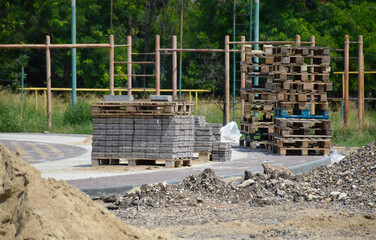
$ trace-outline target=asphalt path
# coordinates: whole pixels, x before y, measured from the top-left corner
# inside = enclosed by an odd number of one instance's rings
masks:
[[[128,189],[129,187],[160,182],[177,182],[182,180],[190,175],[200,173],[206,168],[211,168],[219,175],[223,177],[238,176],[243,175],[245,170],[256,172],[262,170],[262,163],[268,163],[274,165],[283,166],[289,168],[311,164],[320,163],[320,161],[326,157],[320,156],[280,156],[267,151],[257,150],[251,150],[250,148],[234,146],[232,148],[232,159],[228,162],[210,162],[202,164],[195,164],[191,167],[184,167],[172,169],[162,168],[155,170],[127,171],[123,172],[119,171],[115,171],[107,166],[91,169],[91,146],[80,145],[89,135],[40,134],[21,133],[0,133],[0,143],[8,147],[14,152],[19,151],[24,160],[28,162],[40,171],[42,176],[46,178],[52,177],[58,180],[64,180],[76,187],[86,191],[95,193],[113,191]]]

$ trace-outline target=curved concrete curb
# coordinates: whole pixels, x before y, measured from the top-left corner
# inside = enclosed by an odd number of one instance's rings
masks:
[[[327,156],[322,159],[317,160],[312,162],[306,163],[291,167],[287,168],[296,174],[302,174],[302,173],[310,171],[320,166],[324,166],[329,165],[331,164],[331,160],[330,156]]]
[[[141,185],[126,185],[122,186],[113,187],[95,188],[83,188],[79,190],[81,190],[87,194],[92,197],[98,197],[103,195],[118,194],[122,194],[130,190],[135,187],[140,186]],[[324,166],[329,165],[331,164],[331,160],[330,156],[325,156],[324,158],[311,162],[298,165],[291,167],[287,168],[296,174],[302,174],[302,173],[310,171],[320,166]],[[220,176],[223,178],[238,177],[245,176],[242,174],[237,174],[236,175],[232,175]],[[174,184],[182,182],[180,181],[166,181],[166,183],[170,184]]]

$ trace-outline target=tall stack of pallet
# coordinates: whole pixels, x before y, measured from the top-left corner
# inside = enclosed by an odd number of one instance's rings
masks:
[[[329,115],[327,97],[327,91],[332,91],[332,84],[329,80],[330,65],[329,48],[323,47],[277,46],[273,48],[274,61],[273,65],[274,81],[278,83],[277,88],[279,90],[274,111],[274,121],[275,133],[272,138],[274,152],[284,155],[289,154],[307,155],[314,154],[330,154],[330,142],[332,134],[330,127]]]
[[[273,89],[274,84],[273,63],[274,59],[273,54],[273,50],[271,45],[264,45],[263,51],[252,50],[251,45],[246,45],[246,61],[242,66],[242,72],[246,73],[245,88],[241,90],[241,98],[245,100],[245,109],[242,121],[240,124],[240,132],[245,135],[245,138],[241,140],[241,145],[249,146],[254,149],[261,146],[264,147],[268,147],[270,134],[274,132],[273,120],[274,104],[276,100],[276,96],[274,88]],[[254,63],[252,59],[256,57],[259,59],[258,63]],[[253,84],[255,78],[258,78],[258,85]]]
[[[161,160],[165,161],[165,167],[172,167],[186,165],[191,165],[193,155],[194,137],[194,118],[190,115],[192,103],[184,102],[160,102],[143,100],[141,101],[130,101],[126,102],[114,101],[104,101],[96,103],[92,105],[93,126],[94,130],[92,148],[92,165],[96,165],[119,164],[120,160],[126,160],[130,166],[139,164],[154,163]]]
[[[241,90],[241,98],[246,100],[243,122],[241,124],[241,132],[247,137],[239,144],[255,148],[261,146],[283,155],[288,154],[306,155],[311,154],[328,154],[330,150],[330,141],[332,134],[330,126],[327,98],[326,92],[332,90],[332,84],[329,80],[330,65],[329,48],[323,47],[277,46],[264,45],[263,51],[253,51],[248,47],[246,51],[246,62],[242,64],[242,71],[247,73],[246,88]],[[252,57],[261,57],[261,63],[256,64],[252,63]],[[258,77],[259,85],[253,87],[252,82],[253,77]]]

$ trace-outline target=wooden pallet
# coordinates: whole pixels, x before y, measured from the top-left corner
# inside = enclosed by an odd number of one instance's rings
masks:
[[[330,120],[312,119],[303,119],[297,118],[299,119],[288,118],[290,119],[282,118],[275,118],[273,121],[276,127],[283,129],[285,128],[298,129],[330,129]]]
[[[272,51],[274,55],[279,55],[288,56],[293,55],[312,56],[329,56],[329,48],[327,47],[321,47],[301,46],[294,46],[287,45],[283,46],[277,46],[273,47],[273,51]]]
[[[331,91],[332,89],[332,82],[328,81],[314,82],[310,82],[312,81],[307,82],[295,80],[289,80],[281,82],[280,88],[286,90],[306,91],[311,91],[316,90],[317,92],[321,92],[323,93],[327,91]]]
[[[276,100],[279,102],[327,102],[327,93],[322,93],[310,92],[312,93],[306,92],[298,92],[293,90],[291,91],[287,91],[285,90],[274,94],[276,95]]]
[[[210,161],[211,157],[211,152],[195,152],[193,153],[198,154],[198,157],[194,157],[193,160],[196,160],[205,162]]]
[[[188,158],[168,159],[162,159],[142,158],[131,158],[125,160],[128,162],[128,166],[131,167],[141,165],[152,165],[163,164],[167,168],[171,168],[185,166],[192,166],[192,158]],[[107,165],[120,165],[120,159],[116,158],[92,158],[91,160],[92,166]]]
[[[325,102],[301,102],[295,101],[293,102],[276,102],[275,105],[275,109],[286,109],[290,115],[301,115],[301,110],[309,110],[313,105],[317,113],[324,110],[328,110],[328,104],[325,100]]]
[[[267,122],[273,122],[273,116],[271,116],[264,114],[262,114],[256,117],[254,116],[248,116],[244,115],[242,121],[246,123],[250,123]]]
[[[272,112],[274,108],[273,104],[272,102],[266,103],[265,103],[262,105],[254,104],[247,102],[245,102],[245,113],[248,113],[252,111],[255,112]]]
[[[262,149],[272,150],[271,149],[272,144],[270,142],[266,141],[253,141],[242,139],[239,142],[239,146],[242,147],[249,147],[253,150]]]
[[[329,80],[329,73],[317,73],[299,72],[274,72],[274,81],[304,81],[323,82],[328,82]]]
[[[303,65],[305,64],[303,56],[294,56],[278,55],[274,55],[274,63],[279,64],[298,64]]]
[[[242,90],[241,91],[241,99],[245,99],[246,102],[250,104],[254,104],[258,105],[263,104],[271,104],[275,102],[276,100],[276,94],[272,92],[258,91],[254,91],[250,92]]]
[[[244,134],[248,134],[263,133],[274,133],[274,125],[272,122],[254,123],[247,123],[243,122],[241,123],[240,124],[240,132]]]
[[[294,148],[330,148],[330,142],[331,138],[327,136],[313,136],[311,135],[303,136],[283,137],[276,135],[274,135],[273,140],[274,145],[283,148],[293,147]]]
[[[282,155],[297,155],[301,156],[316,155],[330,155],[330,148],[299,148],[287,147],[289,148],[283,147],[273,146],[273,152]]]
[[[143,100],[141,101],[121,102],[117,102],[105,101],[94,103],[92,106],[91,112],[93,116],[115,116],[138,115],[160,115],[164,116],[183,115],[190,115],[192,109],[193,103],[191,102],[173,101],[175,102],[163,102],[147,101]]]

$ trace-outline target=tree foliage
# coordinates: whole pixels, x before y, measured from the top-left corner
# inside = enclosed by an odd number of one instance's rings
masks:
[[[344,34],[350,34],[350,41],[357,41],[358,35],[364,35],[365,69],[374,69],[376,65],[376,2],[369,0],[334,1],[324,0],[270,0],[260,2],[260,40],[294,40],[296,35],[300,34],[303,41],[308,41],[311,35],[316,35],[316,46],[328,46],[332,49],[343,49]],[[71,43],[71,8],[69,0],[33,0],[27,1],[13,0],[0,2],[0,43],[45,43],[45,35],[51,35],[51,43]],[[126,44],[128,35],[132,35],[133,45],[133,52],[154,52],[156,34],[161,35],[161,46],[170,48],[172,44],[172,35],[180,36],[180,20],[181,0],[113,0],[113,32],[116,44]],[[233,2],[226,0],[185,0],[184,5],[183,48],[224,48],[224,35],[232,34],[233,12]],[[224,53],[183,53],[183,88],[195,88],[210,89],[219,95],[224,91]],[[77,43],[107,43],[111,32],[110,15],[110,1],[90,0],[77,0]],[[0,49],[0,79],[20,80],[20,70],[23,65],[27,76],[27,86],[45,86],[45,52],[41,50],[9,50]],[[107,87],[109,80],[109,58],[108,49],[77,49],[78,87]],[[56,87],[71,87],[71,50],[52,50],[52,84]],[[163,55],[161,65],[162,87],[171,88],[171,55]],[[366,75],[366,95],[375,97],[376,83],[376,75]],[[133,65],[133,71],[138,74],[150,74],[154,72],[154,65]],[[153,79],[133,78],[133,87],[154,87]],[[126,61],[126,48],[118,47],[114,58],[119,61]],[[343,60],[333,60],[331,65],[333,71],[343,71]],[[127,77],[116,77],[115,82],[116,87],[126,86]],[[115,74],[127,74],[126,65],[116,65]],[[134,61],[154,61],[154,56],[135,56]],[[335,89],[341,89],[341,77],[332,75]],[[357,86],[357,79],[352,76],[350,85],[355,93]],[[350,56],[357,56],[357,46],[352,44]],[[357,71],[357,61],[351,61],[350,69]],[[331,56],[343,56],[343,52],[332,52]],[[248,19],[242,23],[249,24]],[[243,2],[249,5],[249,0]]]

